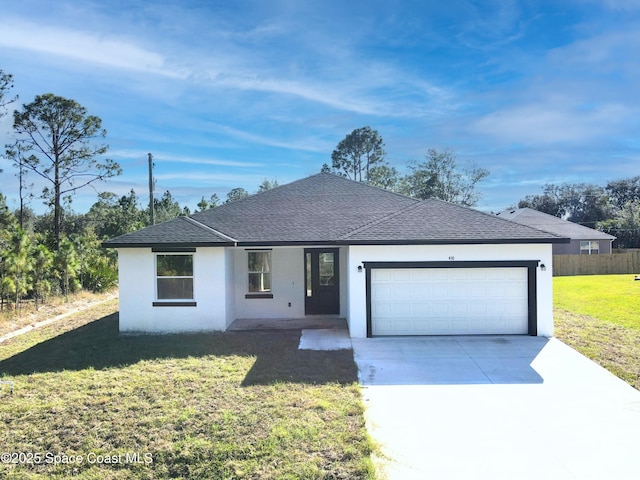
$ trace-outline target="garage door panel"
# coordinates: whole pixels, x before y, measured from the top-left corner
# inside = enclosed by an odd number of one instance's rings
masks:
[[[468,334],[526,334],[528,330],[528,275],[526,267],[491,268],[433,268],[373,269],[371,273],[371,317],[372,335],[445,335]]]

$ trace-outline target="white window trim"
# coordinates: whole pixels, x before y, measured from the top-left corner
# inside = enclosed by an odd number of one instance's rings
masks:
[[[583,254],[598,254],[600,253],[599,242],[600,241],[580,241],[580,253]],[[593,246],[594,244],[598,244],[598,248],[594,248]],[[583,248],[583,244],[586,244],[587,248]],[[596,251],[598,252],[593,252]]]
[[[154,283],[155,299],[154,303],[167,303],[169,304],[179,302],[194,302],[195,298],[195,254],[192,252],[158,252],[154,254]],[[170,299],[162,299],[158,297],[158,278],[167,279],[181,279],[188,278],[192,279],[193,285],[193,293],[192,298]],[[192,276],[158,276],[158,262],[157,257],[160,256],[192,256]]]

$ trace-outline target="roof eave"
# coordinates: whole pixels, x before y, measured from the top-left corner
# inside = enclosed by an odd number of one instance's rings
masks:
[[[112,242],[106,241],[101,244],[102,248],[171,248],[194,247],[224,247],[235,246],[235,242],[161,242],[163,243],[157,242]]]
[[[503,239],[497,238],[495,239],[403,239],[363,240],[315,240],[293,241],[250,241],[228,242],[185,242],[157,243],[149,242],[141,243],[119,242],[102,242],[102,248],[151,248],[210,247],[254,247],[301,246],[339,246],[360,245],[365,246],[384,245],[448,245],[452,244],[461,245],[496,244],[543,244],[570,243],[570,238],[521,238]]]
[[[238,247],[263,247],[286,246],[296,246],[327,245],[336,246],[361,245],[365,246],[380,245],[439,245],[462,244],[474,245],[479,244],[537,244],[570,243],[570,238],[524,238],[502,239],[435,239],[431,240],[425,239],[407,239],[359,240],[332,240],[310,241],[260,241],[240,242],[236,243]]]
[[[470,245],[493,244],[542,244],[565,243],[569,243],[571,239],[565,238],[549,238],[545,239],[535,238],[518,238],[514,239],[449,239],[419,240],[353,240],[342,242],[340,244],[351,245],[453,245]]]

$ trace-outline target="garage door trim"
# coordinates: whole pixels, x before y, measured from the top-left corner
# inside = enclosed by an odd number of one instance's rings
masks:
[[[540,260],[516,260],[514,261],[440,261],[406,262],[389,261],[385,262],[363,262],[366,274],[366,305],[367,327],[367,337],[372,337],[372,320],[371,273],[373,269],[401,269],[405,268],[410,269],[423,268],[427,269],[432,268],[496,268],[523,267],[527,268],[528,288],[528,334],[532,336],[537,336],[537,270]]]

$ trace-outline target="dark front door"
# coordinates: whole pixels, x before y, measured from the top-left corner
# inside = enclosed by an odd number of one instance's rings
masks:
[[[338,249],[305,249],[305,312],[307,315],[320,314],[339,314],[340,310],[339,297],[340,297],[338,264],[339,266]]]

